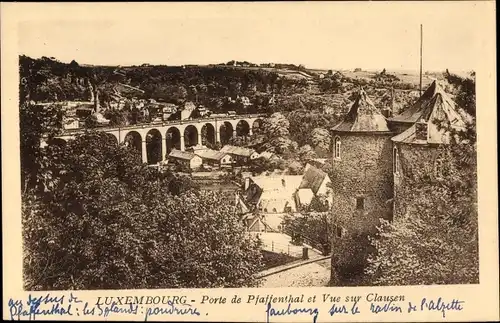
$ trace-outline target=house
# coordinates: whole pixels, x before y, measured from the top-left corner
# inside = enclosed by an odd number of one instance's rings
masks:
[[[96,117],[98,125],[102,126],[106,126],[109,125],[110,121],[111,120],[106,119],[100,112],[96,112],[92,115]]]
[[[314,197],[320,195],[325,197],[329,195],[329,185],[331,181],[329,177],[326,173],[319,169],[309,164],[307,164],[304,170],[304,173],[302,181],[298,189],[310,189]],[[331,203],[331,199],[328,199],[329,203]]]
[[[200,117],[204,117],[208,115],[206,114],[209,114],[209,110],[205,107],[201,105],[197,107],[197,113]]]
[[[186,120],[191,118],[192,117],[192,113],[195,111],[196,107],[193,102],[188,101],[188,102],[185,103],[181,110],[180,116],[181,120]]]
[[[204,148],[206,149],[198,149],[193,152],[203,160],[203,164],[206,165],[218,167],[227,167],[232,166],[233,160],[230,154],[220,151]]]
[[[314,196],[312,189],[308,188],[300,188],[300,186],[296,193],[295,198],[296,204],[301,206],[308,205],[310,204]]]
[[[166,103],[161,106],[162,111],[162,119],[165,121],[169,120],[170,116],[172,116],[175,112],[176,114],[177,109],[176,105],[171,103]]]
[[[174,165],[179,165],[186,168],[191,170],[199,168],[202,164],[202,159],[198,156],[192,152],[183,151],[175,149],[173,149],[168,156],[168,162]]]
[[[244,199],[248,206],[263,213],[282,213],[290,211],[296,211],[295,200],[294,195],[302,180],[302,175],[276,175],[278,174],[268,176],[264,175],[249,177],[245,177],[244,192]]]
[[[295,194],[302,180],[302,175],[275,175],[267,176],[263,175],[261,176],[249,177],[245,178],[244,193],[244,200],[250,209],[261,215],[263,220],[272,230],[281,231],[281,224],[284,215],[290,212],[296,212],[297,210],[295,198]]]
[[[253,214],[249,213],[244,215],[241,220],[246,227],[249,232],[263,232],[267,231],[267,226],[264,221],[263,216],[258,214]]]
[[[243,106],[248,106],[252,105],[248,97],[244,96],[238,98],[240,102],[241,102]]]
[[[272,160],[279,159],[279,157],[273,153],[271,152],[265,151],[261,153],[260,153],[258,158],[261,158],[267,160]]]
[[[72,109],[67,111],[64,115],[62,119],[63,129],[77,129],[80,127],[79,120],[74,109]]]
[[[239,193],[235,194],[235,205],[237,214],[249,214],[250,212],[250,211],[245,204],[242,199],[240,195],[238,194]]]
[[[253,160],[260,157],[259,156],[259,155],[255,150],[242,147],[233,146],[229,145],[226,145],[219,150],[223,152],[230,154],[235,162],[246,163],[251,160]]]
[[[94,109],[93,106],[93,104],[82,104],[78,106],[75,109],[76,116],[81,119],[85,119],[91,115]]]
[[[119,109],[118,108],[118,102],[113,100],[113,101],[108,102],[108,107],[112,109],[113,110]]]

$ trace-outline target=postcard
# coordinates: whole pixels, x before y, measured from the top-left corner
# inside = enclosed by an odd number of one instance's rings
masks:
[[[405,322],[494,321],[499,319],[498,222],[496,138],[496,80],[495,5],[494,1],[358,2],[318,2],[106,3],[1,3],[1,69],[3,276],[4,287],[3,316],[4,320],[65,320],[245,322]]]

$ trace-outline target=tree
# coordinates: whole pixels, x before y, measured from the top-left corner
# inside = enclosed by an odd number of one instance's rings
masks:
[[[258,147],[258,151],[270,151],[279,154],[284,154],[293,150],[293,144],[291,139],[290,141],[289,122],[283,114],[279,113],[274,113],[268,118],[264,119],[262,126],[262,131],[254,135],[252,139],[253,143]]]
[[[301,215],[285,215],[283,221],[283,226],[285,230],[292,238],[298,242],[305,242],[322,251],[325,255],[329,254],[331,250],[330,225],[331,221],[330,221],[328,212],[317,212],[307,212]]]
[[[39,171],[41,160],[41,145],[43,139],[50,140],[61,131],[63,114],[62,111],[53,105],[43,106],[37,105],[30,101],[21,100],[19,115],[20,129],[20,150],[21,154],[20,158],[21,168],[21,183],[24,190],[39,187],[40,182]]]
[[[246,234],[244,226],[239,222],[233,203],[220,193],[199,192],[189,179],[169,173],[160,173],[141,164],[140,159],[130,148],[116,145],[106,134],[91,131],[62,146],[49,145],[44,152],[41,175],[45,180],[44,193],[31,193],[23,195],[23,223],[25,288],[29,290],[95,289],[205,287],[234,287],[251,286],[255,281],[252,275],[261,268],[259,242]]]
[[[318,155],[325,156],[329,155],[330,147],[330,135],[327,129],[321,128],[314,128],[311,133],[311,142],[313,147],[318,151]]]
[[[96,115],[93,114],[89,116],[85,119],[85,128],[89,129],[93,129],[98,127],[99,123]]]
[[[475,118],[476,114],[476,94],[475,87],[476,89],[475,80],[475,74],[471,73],[471,77],[467,77],[463,78],[459,76],[454,74],[450,74],[446,69],[445,76],[448,82],[457,88],[457,94],[455,99],[458,106],[462,107],[468,114]]]
[[[297,152],[299,158],[302,162],[306,162],[317,157],[315,152],[311,147],[310,145],[305,145],[301,147],[300,147]]]
[[[119,127],[124,126],[127,124],[129,115],[128,111],[125,109],[121,110],[107,110],[104,115],[104,117],[110,121],[109,125],[112,126],[117,126]]]

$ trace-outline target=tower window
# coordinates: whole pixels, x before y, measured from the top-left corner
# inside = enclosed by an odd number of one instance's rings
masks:
[[[399,155],[398,148],[396,147],[394,147],[393,152],[393,172],[394,174],[398,174],[399,172]]]
[[[334,158],[339,159],[340,159],[341,149],[341,142],[340,137],[335,137],[334,142]]]
[[[357,197],[356,200],[356,209],[359,210],[364,210],[365,208],[365,198],[363,197]]]
[[[339,238],[343,237],[342,236],[342,228],[340,226],[336,226],[336,236]]]

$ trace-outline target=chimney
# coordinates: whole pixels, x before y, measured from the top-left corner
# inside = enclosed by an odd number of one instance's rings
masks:
[[[381,114],[382,112],[382,116],[383,114],[385,118],[390,118],[392,115],[391,111],[392,112],[390,108],[384,108],[383,110],[382,108]]]
[[[421,119],[415,125],[416,129],[415,130],[415,135],[417,140],[423,140],[427,141],[428,133],[428,127],[426,122],[425,121]]]
[[[282,186],[285,187],[286,187],[286,183],[285,179],[282,179]]]
[[[397,111],[395,111],[395,94],[394,87],[392,87],[391,90],[391,114],[397,114]]]
[[[250,183],[250,179],[251,178],[247,177],[246,176],[244,186],[244,190],[247,190],[249,187]]]

